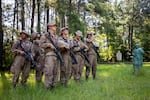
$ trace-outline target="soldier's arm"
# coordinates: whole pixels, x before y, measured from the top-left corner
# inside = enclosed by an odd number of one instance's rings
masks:
[[[86,42],[92,42],[92,39],[90,39],[86,38]]]
[[[35,55],[35,49],[36,49],[34,44],[32,42],[31,47],[31,53],[34,58]]]
[[[41,43],[40,41],[40,47],[45,49],[46,48],[50,48],[54,49],[53,45],[50,43],[46,43],[46,39],[47,39],[45,35],[43,35],[43,37],[42,35],[40,39]]]
[[[12,52],[15,53],[20,53],[22,51],[18,49],[19,43],[19,41],[18,41],[16,42],[15,42],[11,49]]]
[[[81,48],[85,48],[84,51],[88,51],[89,49],[87,45],[85,43],[81,42]]]
[[[70,46],[74,52],[76,52],[80,50],[80,47],[75,45],[74,42],[74,40],[71,40],[70,42]]]
[[[61,49],[69,49],[69,44],[65,42],[62,40],[58,40],[58,47]]]

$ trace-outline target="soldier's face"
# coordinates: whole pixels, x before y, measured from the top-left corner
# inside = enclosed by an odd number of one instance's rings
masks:
[[[23,33],[21,33],[21,37],[22,39],[26,39],[27,37],[27,35]]]
[[[79,40],[81,40],[81,36],[76,35],[76,39]]]
[[[65,30],[61,33],[63,33],[63,36],[67,37],[69,32],[68,30]]]
[[[91,39],[92,38],[92,34],[88,34],[88,38]]]
[[[48,26],[50,27],[48,28],[54,32],[56,32],[56,27],[57,29],[56,25],[52,26]]]

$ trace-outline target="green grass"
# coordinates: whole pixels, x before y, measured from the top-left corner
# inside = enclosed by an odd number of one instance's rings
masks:
[[[11,85],[11,81],[12,75],[7,73],[5,74],[7,79],[0,77],[0,100],[150,100],[150,64],[144,64],[144,65],[139,75],[137,76],[132,73],[133,72],[132,65],[130,64],[125,64],[121,63],[119,64],[102,64],[97,67],[97,79],[93,80],[91,76],[89,80],[85,82],[84,73],[83,74],[83,81],[80,83],[76,83],[72,78],[69,82],[69,84],[67,88],[65,88],[58,84],[58,86],[52,91],[45,89],[43,83],[41,84],[35,84],[35,81],[33,71],[31,72],[30,77],[28,81],[28,86],[27,88],[23,88],[19,83],[19,86],[15,89],[13,89]]]

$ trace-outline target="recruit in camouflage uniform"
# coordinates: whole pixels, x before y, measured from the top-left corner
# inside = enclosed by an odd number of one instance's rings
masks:
[[[16,53],[15,54],[14,62],[13,63],[11,67],[11,72],[14,74],[13,79],[13,87],[17,87],[16,86],[19,80],[19,76],[22,71],[22,78],[21,82],[23,86],[26,86],[27,79],[29,75],[31,65],[30,61],[26,59],[24,54],[26,53],[22,50],[24,49],[30,53],[32,53],[32,43],[27,39],[29,36],[27,32],[23,31],[19,34],[21,35],[21,40],[17,41],[13,46],[12,48],[12,52]]]
[[[84,51],[87,51],[88,49],[88,48],[81,40],[82,34],[83,33],[79,30],[75,32],[75,36],[76,35],[74,40],[73,41],[73,50],[75,53],[76,58],[78,63],[73,65],[72,66],[73,73],[74,79],[74,80],[79,81],[81,80],[83,70],[84,66],[84,58],[83,54],[81,54],[80,50],[84,48],[85,48]]]
[[[55,87],[58,80],[58,69],[60,65],[60,63],[55,52],[54,53],[55,48],[51,41],[50,42],[49,37],[51,38],[54,43],[59,45],[58,41],[58,37],[56,33],[56,24],[53,22],[52,22],[48,24],[48,32],[46,33],[42,36],[41,37],[41,42],[40,46],[44,49],[45,53],[44,70],[43,70],[45,77],[45,86],[46,88],[50,88],[51,89]]]
[[[32,33],[32,36],[31,34],[33,41],[33,46],[34,60],[35,61],[37,66],[36,69],[36,77],[35,75],[36,79],[36,82],[39,82],[37,83],[41,82],[43,73],[44,63],[44,50],[39,46],[40,44],[40,39],[39,41],[40,37],[40,34],[36,33]]]
[[[87,33],[86,41],[86,45],[87,45],[89,49],[87,53],[88,53],[88,55],[90,63],[88,64],[86,64],[86,81],[88,79],[90,72],[91,67],[92,69],[92,74],[94,80],[96,76],[96,72],[97,60],[97,55],[93,48],[94,44],[93,43],[93,38],[92,40],[93,36],[92,38],[93,34],[94,33]]]
[[[60,67],[60,80],[63,86],[66,86],[68,81],[69,80],[71,76],[71,72],[72,62],[70,55],[71,41],[68,37],[68,29],[69,28],[65,27],[61,29],[61,36],[59,38],[60,43],[61,41],[64,42],[65,48],[61,49],[61,53],[65,63],[63,67]]]

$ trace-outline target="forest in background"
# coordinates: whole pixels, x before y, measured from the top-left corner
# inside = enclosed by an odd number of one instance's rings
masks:
[[[0,60],[2,67],[9,68],[13,60],[13,55],[10,50],[15,40],[19,38],[19,33],[21,30],[25,30],[31,34],[34,32],[38,32],[42,35],[47,29],[46,25],[51,21],[55,20],[57,24],[58,28],[58,35],[60,28],[65,26],[69,26],[70,36],[74,36],[75,30],[81,30],[86,37],[86,33],[90,31],[95,33],[95,40],[99,45],[99,52],[101,56],[100,62],[112,62],[116,61],[116,53],[118,50],[122,52],[123,56],[123,61],[131,61],[132,57],[131,53],[133,48],[136,43],[139,43],[145,51],[144,58],[146,62],[150,61],[150,0],[114,0],[113,2],[108,0],[0,0],[1,3],[0,8]]]

